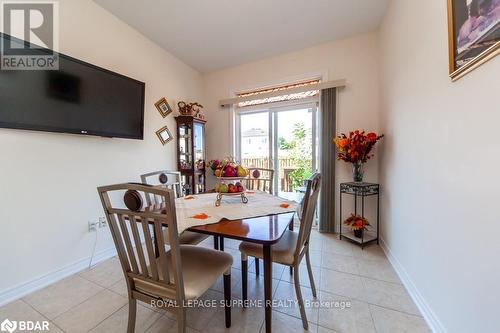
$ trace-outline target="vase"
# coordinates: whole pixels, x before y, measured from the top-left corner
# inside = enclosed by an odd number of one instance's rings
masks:
[[[358,229],[360,230],[354,230],[354,236],[358,238],[362,238],[363,236],[363,229]]]
[[[363,163],[359,161],[360,162],[353,163],[352,165],[353,181],[356,182],[362,182],[363,180],[364,172],[363,167]]]

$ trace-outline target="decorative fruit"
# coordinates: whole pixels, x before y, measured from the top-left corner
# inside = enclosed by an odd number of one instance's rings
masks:
[[[237,182],[236,181],[235,186],[239,187],[243,185],[239,182]]]
[[[229,184],[228,187],[228,192],[230,193],[234,193],[238,192],[237,187],[233,184]]]
[[[235,187],[237,187],[237,192],[243,192],[244,190],[243,186],[240,184],[240,185]]]
[[[207,165],[214,171],[219,167],[220,163],[220,161],[218,160],[210,160]]]
[[[215,186],[215,192],[220,192],[220,185],[218,182]]]
[[[220,184],[219,188],[219,192],[222,193],[228,193],[228,185],[226,184]]]
[[[215,176],[217,177],[221,177],[222,173],[222,170],[220,169],[216,169],[214,173]]]
[[[240,177],[246,177],[247,175],[248,174],[246,169],[241,166],[238,166],[237,169],[237,176]]]
[[[237,173],[235,168],[229,165],[225,167],[223,174],[224,177],[237,177]]]

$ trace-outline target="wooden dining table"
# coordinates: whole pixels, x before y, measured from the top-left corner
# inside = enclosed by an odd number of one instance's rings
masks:
[[[197,232],[223,238],[233,239],[260,244],[263,246],[264,284],[265,327],[267,333],[272,332],[272,269],[271,246],[279,241],[286,230],[293,227],[293,219],[294,213],[290,212],[257,217],[247,218],[236,220],[230,220],[224,219],[216,223],[191,227],[187,230]]]

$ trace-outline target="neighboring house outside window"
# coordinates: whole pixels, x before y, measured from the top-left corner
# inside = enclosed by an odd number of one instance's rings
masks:
[[[252,129],[242,132],[241,136],[242,140],[248,145],[245,150],[243,154],[242,158],[264,157],[268,150],[268,137],[269,133],[261,128],[252,128]]]

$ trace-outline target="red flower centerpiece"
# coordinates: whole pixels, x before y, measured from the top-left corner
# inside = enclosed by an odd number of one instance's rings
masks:
[[[334,142],[338,150],[338,159],[353,164],[353,177],[355,182],[362,182],[363,178],[363,163],[365,163],[374,156],[371,152],[376,143],[384,136],[371,132],[366,134],[365,131],[356,130],[351,132],[347,135],[343,133],[335,138],[334,137]]]

